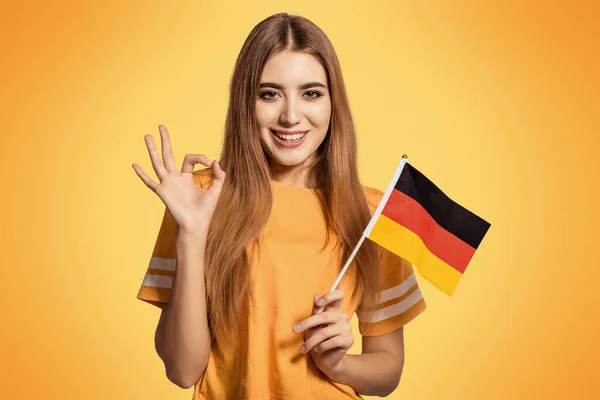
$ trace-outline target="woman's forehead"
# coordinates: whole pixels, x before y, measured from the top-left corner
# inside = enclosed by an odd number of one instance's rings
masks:
[[[267,62],[262,72],[261,78],[261,82],[272,82],[277,83],[283,86],[287,89],[294,89],[305,83],[314,81],[326,84],[326,71],[316,57],[310,54],[301,52],[282,51],[271,56]]]

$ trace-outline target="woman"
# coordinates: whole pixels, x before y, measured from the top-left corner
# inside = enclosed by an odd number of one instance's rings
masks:
[[[144,183],[167,205],[156,243],[138,298],[162,308],[155,338],[156,350],[163,361],[168,379],[183,388],[194,386],[194,399],[330,399],[361,398],[358,394],[386,396],[398,386],[403,366],[403,326],[426,308],[409,263],[366,239],[336,291],[327,292],[355,246],[382,196],[382,191],[362,186],[358,178],[355,131],[338,59],[328,37],[308,19],[283,13],[266,18],[251,31],[238,57],[231,83],[223,149],[219,163],[198,154],[186,155],[180,172],[176,168],[166,127],[160,126],[163,162],[150,135],[145,137],[154,169],[161,183],[153,182],[135,163],[133,167]],[[354,342],[350,318],[357,311],[362,342],[362,355],[346,354]],[[197,162],[211,168],[192,171]]]

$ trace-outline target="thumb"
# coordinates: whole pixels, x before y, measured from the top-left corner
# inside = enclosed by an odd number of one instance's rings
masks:
[[[312,313],[313,315],[317,313],[317,312],[320,307],[316,305],[316,300],[320,297],[319,294],[315,294],[313,298],[313,302],[312,303],[313,305],[312,309]]]
[[[212,179],[211,185],[208,189],[220,194],[226,174],[221,168],[220,163],[216,160],[212,162],[211,166],[213,178]]]

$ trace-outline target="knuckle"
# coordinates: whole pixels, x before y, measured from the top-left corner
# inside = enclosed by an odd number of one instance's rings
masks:
[[[323,328],[317,335],[317,342],[321,342],[327,338],[328,336],[326,330],[326,328]]]

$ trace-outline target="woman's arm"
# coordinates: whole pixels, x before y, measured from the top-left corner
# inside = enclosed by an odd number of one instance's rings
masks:
[[[393,332],[378,336],[362,336],[362,354],[358,355],[346,354],[339,365],[331,379],[351,386],[358,394],[385,397],[395,390],[399,383],[403,368],[404,360],[404,350],[403,327]]]
[[[180,387],[188,388],[194,385],[201,377],[208,362],[211,344],[210,332],[208,327],[204,267],[204,258],[207,234],[206,230],[199,233],[179,233],[176,240],[177,256],[176,270],[170,300],[162,310],[155,334],[155,345],[157,353],[163,361],[168,379]]]

